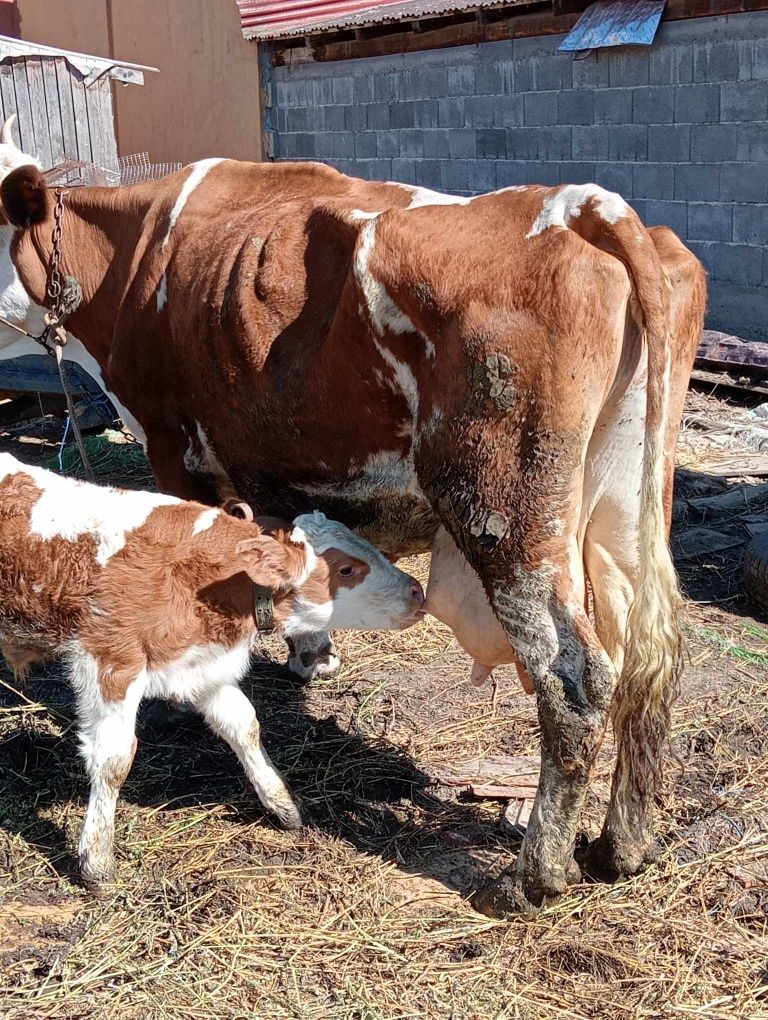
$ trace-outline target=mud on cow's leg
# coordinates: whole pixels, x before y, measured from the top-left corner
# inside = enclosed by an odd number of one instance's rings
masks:
[[[319,632],[312,634],[299,635],[293,638],[285,638],[289,650],[288,669],[303,683],[308,683],[320,676],[333,675],[341,666],[331,634],[327,632]]]
[[[597,641],[575,591],[567,600],[556,589],[548,567],[521,573],[505,588],[498,586],[493,602],[497,613],[535,686],[541,732],[541,769],[539,786],[528,827],[516,865],[475,894],[475,906],[485,913],[500,917],[540,907],[547,898],[563,894],[568,884],[581,876],[573,857],[576,831],[592,767],[604,735],[614,678],[614,669]]]

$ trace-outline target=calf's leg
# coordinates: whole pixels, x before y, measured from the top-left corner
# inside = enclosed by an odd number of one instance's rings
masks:
[[[287,784],[272,763],[261,742],[260,727],[253,705],[236,684],[228,684],[202,694],[194,703],[213,730],[232,747],[265,808],[277,817],[285,828],[292,829],[298,828],[303,824],[300,811]]]
[[[83,654],[71,669],[78,700],[78,716],[81,747],[90,781],[90,794],[79,844],[79,858],[81,877],[86,884],[95,885],[112,881],[115,875],[114,846],[114,825],[116,805],[120,790],[130,770],[136,750],[135,724],[137,711],[145,686],[143,673],[128,686],[123,697],[108,701],[100,691],[98,666],[90,656]]]

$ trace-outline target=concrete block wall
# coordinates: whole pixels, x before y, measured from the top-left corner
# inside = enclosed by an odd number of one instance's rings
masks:
[[[475,194],[515,184],[596,182],[625,196],[648,225],[667,224],[680,234],[703,261],[710,275],[709,325],[747,337],[768,339],[768,11],[663,23],[653,46],[600,50],[582,59],[557,51],[561,36],[539,37],[400,55],[274,68],[267,122],[277,159],[318,159],[351,174],[371,179],[396,180],[460,194]]]

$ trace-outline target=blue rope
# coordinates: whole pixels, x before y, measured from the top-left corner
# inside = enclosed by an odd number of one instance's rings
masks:
[[[105,394],[101,392],[94,394],[84,392],[83,397],[79,400],[75,406],[76,411],[83,405],[89,405],[96,408],[104,408],[111,407],[111,403],[109,399]],[[61,441],[59,445],[58,458],[60,473],[64,475],[63,459],[64,451],[71,425],[70,417],[67,413],[66,422]]]

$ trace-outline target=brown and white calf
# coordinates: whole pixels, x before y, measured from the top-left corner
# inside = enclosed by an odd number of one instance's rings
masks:
[[[105,881],[113,874],[114,813],[119,792],[136,750],[135,719],[142,697],[164,698],[192,704],[236,753],[263,804],[288,828],[301,825],[301,815],[288,787],[264,750],[254,708],[239,688],[257,632],[255,598],[266,601],[277,629],[289,637],[324,628],[404,628],[420,620],[424,596],[418,583],[393,565],[377,550],[343,526],[318,513],[301,516],[293,525],[239,521],[217,509],[163,495],[99,487],[67,479],[1,454],[0,459],[0,647],[11,667],[20,672],[33,661],[58,655],[65,664],[76,694],[79,734],[92,788],[79,846],[81,874],[87,882]]]

